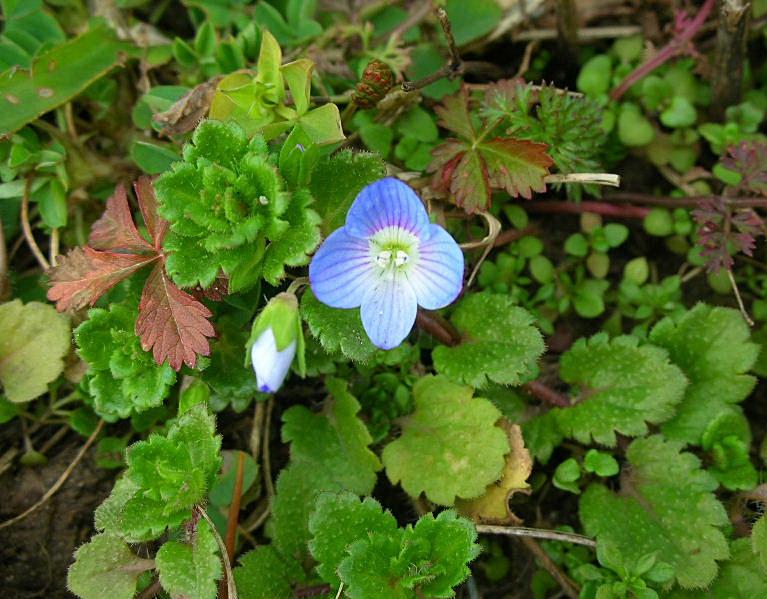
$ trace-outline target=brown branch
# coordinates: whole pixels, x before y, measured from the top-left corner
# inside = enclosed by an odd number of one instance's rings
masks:
[[[439,21],[445,36],[447,42],[449,54],[449,58],[447,63],[437,71],[426,77],[415,81],[405,81],[402,85],[402,90],[406,92],[411,92],[425,87],[443,78],[454,79],[462,74],[464,69],[464,65],[459,52],[453,35],[451,25],[447,13],[444,8],[437,6],[434,11]]]
[[[738,104],[741,99],[743,88],[743,72],[747,57],[747,42],[751,9],[750,3],[739,0],[719,0],[719,18],[713,64],[712,85],[712,99],[711,114],[714,119],[719,120],[723,119],[727,107]]]
[[[576,585],[551,559],[534,539],[529,537],[521,537],[521,541],[526,547],[538,560],[543,568],[547,570],[551,575],[559,584],[566,595],[571,599],[578,599],[579,595],[579,591]]]
[[[445,319],[435,312],[427,311],[419,307],[416,317],[416,326],[442,343],[448,346],[455,346],[459,344],[461,339],[460,333]]]
[[[522,389],[529,395],[546,403],[559,407],[566,407],[570,406],[570,401],[566,396],[552,389],[540,381],[534,380],[522,385]]]
[[[162,591],[162,587],[160,582],[158,578],[155,578],[152,583],[139,594],[135,599],[152,599]]]
[[[36,242],[33,235],[29,219],[29,202],[32,177],[27,177],[25,183],[22,199],[20,219],[25,240],[37,261],[44,270],[47,270],[51,267]]]

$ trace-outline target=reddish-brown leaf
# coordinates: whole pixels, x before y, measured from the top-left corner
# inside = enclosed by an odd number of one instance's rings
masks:
[[[435,111],[439,118],[439,125],[465,139],[473,141],[476,136],[471,119],[469,104],[469,95],[467,86],[463,86],[458,92],[444,99],[443,104],[435,107]]]
[[[547,154],[547,144],[509,138],[497,138],[478,145],[489,174],[490,185],[495,188],[503,189],[513,197],[521,196],[526,199],[532,199],[532,191],[541,192],[546,190],[544,179],[549,173],[549,169],[554,163],[552,158]]]
[[[89,239],[89,245],[96,250],[115,251],[134,254],[148,252],[153,252],[153,248],[139,233],[135,225],[127,197],[125,187],[121,184],[116,189],[113,195],[108,199],[104,213],[93,225]]]
[[[65,256],[60,258],[59,264],[51,271],[50,278],[52,285],[47,294],[48,299],[56,302],[57,310],[79,309],[92,304],[104,293],[128,276],[159,258],[157,254],[133,254],[98,251],[87,246],[74,248]]]
[[[156,250],[161,251],[163,239],[168,227],[168,222],[159,217],[157,210],[157,202],[152,179],[147,176],[141,176],[134,184],[134,189],[142,215]]]
[[[136,324],[136,333],[141,339],[142,348],[146,351],[152,350],[154,359],[159,365],[167,361],[173,369],[178,371],[185,362],[190,368],[195,366],[198,355],[209,355],[210,349],[208,338],[216,334],[208,319],[212,314],[206,307],[192,296],[175,286],[166,275],[162,263],[158,263],[152,271],[144,287],[139,307],[139,314]]]

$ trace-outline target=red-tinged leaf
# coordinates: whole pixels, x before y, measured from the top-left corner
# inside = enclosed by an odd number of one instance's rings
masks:
[[[216,334],[208,318],[213,315],[206,307],[192,296],[175,286],[166,275],[162,263],[158,263],[152,271],[143,289],[136,326],[136,334],[140,337],[142,348],[146,351],[152,350],[154,359],[159,365],[167,361],[174,370],[179,371],[184,363],[193,368],[199,355],[207,356],[211,352],[208,339]]]
[[[168,227],[168,223],[160,217],[157,211],[157,201],[153,185],[153,180],[147,176],[141,176],[134,184],[134,188],[140,209],[149,233],[156,250],[160,252],[164,237]]]
[[[104,293],[115,285],[135,272],[160,258],[155,254],[129,254],[98,251],[86,246],[82,248],[77,247],[61,258],[59,264],[50,271],[50,281],[52,285],[47,294],[48,299],[56,302],[57,310],[79,309],[92,304]]]
[[[471,120],[471,116],[469,108],[469,97],[468,90],[464,85],[456,94],[454,94],[444,99],[442,105],[436,107],[435,111],[439,118],[439,124],[464,139],[473,141],[476,137],[475,131]]]
[[[533,191],[542,192],[546,190],[544,178],[549,174],[549,169],[554,163],[552,159],[547,153],[547,144],[509,138],[497,138],[481,144],[477,147],[486,163],[491,187],[503,189],[513,197],[521,196],[531,200]]]
[[[767,195],[767,143],[755,141],[744,141],[728,149],[728,156],[721,160],[723,166],[740,174],[743,178],[737,187],[756,194]]]
[[[199,286],[189,290],[192,295],[199,300],[206,299],[212,301],[222,301],[229,293],[229,278],[222,274],[221,273],[210,286],[204,289]]]
[[[486,166],[480,154],[475,151],[469,151],[464,154],[455,169],[452,176],[450,191],[453,195],[455,203],[460,206],[469,214],[481,211],[485,211],[490,207],[491,195],[490,183]]]
[[[134,254],[153,251],[152,247],[139,233],[134,222],[124,185],[119,185],[112,196],[108,199],[104,213],[92,226],[89,242],[90,246],[96,250],[115,251]]]

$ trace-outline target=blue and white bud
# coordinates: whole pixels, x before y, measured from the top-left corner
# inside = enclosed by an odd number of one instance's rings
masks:
[[[296,352],[296,341],[291,342],[282,352],[278,350],[275,336],[271,327],[263,331],[253,344],[250,351],[252,365],[255,372],[259,391],[267,393],[274,393],[280,388],[289,371]]]
[[[275,393],[282,385],[290,369],[297,352],[299,353],[299,367],[303,367],[303,338],[297,300],[293,293],[280,293],[269,301],[254,322],[250,338],[248,342],[250,360],[255,373],[259,390],[266,393]]]

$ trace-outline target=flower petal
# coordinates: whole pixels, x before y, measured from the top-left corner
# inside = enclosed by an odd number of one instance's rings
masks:
[[[354,308],[360,306],[365,295],[376,283],[373,261],[371,257],[368,241],[351,236],[342,228],[332,233],[325,241],[314,256],[309,267],[309,277],[312,290],[319,301],[334,308]]]
[[[358,194],[347,215],[345,228],[350,235],[365,239],[384,228],[391,227],[401,228],[419,236],[427,231],[429,224],[428,215],[420,199],[408,185],[394,178],[388,177],[375,182],[367,186]]]
[[[272,329],[270,326],[260,335],[251,347],[251,360],[256,376],[259,390],[268,393],[274,393],[279,389],[288,373],[296,352],[296,341],[291,342],[283,351],[277,351],[276,340]]]
[[[417,309],[417,301],[412,288],[404,276],[399,273],[380,277],[376,286],[372,288],[363,300],[361,307],[361,315],[363,326],[373,344],[382,349],[390,349],[399,345],[409,333],[415,321]]]
[[[450,234],[438,225],[431,224],[429,228],[429,236],[426,241],[422,241],[419,247],[419,256],[417,261],[406,274],[416,296],[418,305],[430,310],[442,308],[453,302],[459,295],[463,285],[464,259],[462,251]]]

